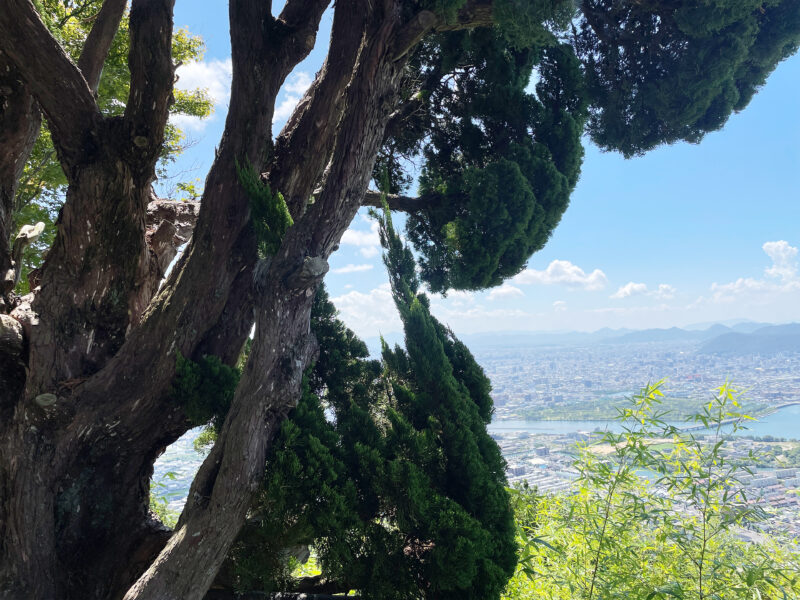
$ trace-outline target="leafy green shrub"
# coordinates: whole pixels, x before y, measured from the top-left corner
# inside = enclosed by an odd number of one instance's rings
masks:
[[[761,544],[748,543],[736,536],[737,529],[764,516],[756,503],[749,502],[738,479],[748,467],[727,462],[722,449],[729,434],[741,428],[748,417],[739,412],[740,395],[726,384],[691,422],[702,424],[711,435],[700,437],[665,423],[666,412],[660,409],[660,383],[645,387],[620,414],[623,432],[607,434],[582,449],[575,464],[580,474],[574,494],[538,496],[534,490],[519,488],[512,491],[521,555],[516,574],[505,591],[505,600],[536,598],[552,600],[635,598],[650,600],[665,598],[739,600],[797,598],[800,594],[800,558],[795,547],[767,536]],[[602,444],[609,453],[599,457],[597,447]]]

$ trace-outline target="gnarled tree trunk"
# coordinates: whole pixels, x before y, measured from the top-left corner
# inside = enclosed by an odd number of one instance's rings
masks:
[[[271,128],[275,99],[287,75],[312,49],[326,0],[290,0],[277,18],[262,0],[230,0],[233,80],[225,131],[206,183],[191,241],[167,280],[158,288],[166,267],[193,224],[195,211],[152,201],[151,185],[164,131],[174,75],[170,52],[173,0],[133,0],[131,8],[130,97],[123,117],[103,117],[94,99],[99,56],[107,51],[109,21],[119,23],[120,2],[107,0],[79,67],[70,61],[40,21],[31,0],[7,0],[0,15],[0,57],[19,72],[15,111],[34,110],[33,98],[47,117],[69,186],[55,241],[41,271],[40,288],[2,320],[0,332],[0,519],[0,598],[190,599],[204,596],[246,516],[274,431],[297,400],[302,372],[316,350],[308,320],[315,290],[327,270],[327,261],[359,207],[396,100],[408,50],[441,22],[429,11],[407,16],[395,0],[337,2],[329,58],[272,149]],[[192,425],[170,395],[177,354],[196,359],[210,352],[233,364],[254,322],[256,326],[253,348],[219,439],[195,478],[187,505],[174,532],[167,531],[148,516],[149,480],[156,457]],[[294,221],[275,256],[258,259],[247,196],[238,178],[236,164],[254,165],[271,187],[284,195]],[[15,161],[24,155],[31,132],[23,131]],[[313,205],[308,199],[321,186]]]

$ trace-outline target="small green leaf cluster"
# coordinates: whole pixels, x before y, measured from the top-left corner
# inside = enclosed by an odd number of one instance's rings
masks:
[[[149,509],[163,524],[169,527],[174,527],[179,517],[179,513],[169,507],[169,495],[166,490],[168,484],[164,483],[165,479],[173,481],[176,479],[176,474],[171,471],[165,473],[159,481],[151,480],[150,486]]]
[[[179,354],[176,359],[176,370],[170,393],[172,400],[184,408],[187,418],[195,425],[205,425],[211,423],[215,429],[219,429],[227,413],[240,377],[240,371],[226,365],[216,356],[210,355],[203,356],[196,362]]]
[[[251,222],[257,239],[260,258],[274,256],[278,249],[288,228],[292,226],[293,221],[281,192],[272,192],[268,183],[263,180],[255,168],[247,160],[242,164],[237,161],[236,168],[239,182],[250,200]]]

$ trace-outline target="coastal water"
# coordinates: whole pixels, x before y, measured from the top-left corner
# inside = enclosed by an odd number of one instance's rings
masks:
[[[193,449],[193,442],[202,428],[198,428],[188,432],[174,444],[170,446],[155,464],[153,479],[157,487],[157,493],[167,498],[170,508],[177,511],[182,508],[190,484],[204,457]],[[574,432],[602,430],[621,431],[621,425],[615,421],[550,421],[496,420],[487,427],[490,433],[524,432],[546,434],[566,434]],[[791,439],[800,439],[800,405],[793,405],[779,409],[757,421],[749,422],[747,430],[740,431],[739,435],[769,436]],[[173,473],[174,479],[167,477],[166,473]]]
[[[544,434],[566,434],[575,432],[608,431],[618,432],[622,430],[622,425],[616,421],[591,420],[587,421],[541,421],[509,419],[493,421],[488,427],[489,433],[506,433],[515,431]],[[770,436],[791,439],[800,439],[800,405],[791,405],[779,409],[773,413],[754,421],[747,422],[747,429],[739,431],[737,435]],[[675,422],[675,426],[680,427],[688,424]]]

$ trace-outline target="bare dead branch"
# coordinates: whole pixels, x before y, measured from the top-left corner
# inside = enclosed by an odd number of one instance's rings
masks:
[[[148,203],[146,219],[146,238],[149,246],[156,256],[160,272],[163,274],[176,255],[180,246],[188,242],[194,229],[199,211],[199,202],[191,202],[175,201],[157,198]]]
[[[23,351],[23,327],[17,320],[8,315],[0,314],[0,355],[3,355],[6,359],[11,358],[18,360],[21,358]]]
[[[21,275],[23,253],[26,247],[37,240],[43,231],[45,226],[43,222],[39,222],[35,225],[23,225],[15,239],[12,249],[12,258],[13,268],[4,276],[7,283],[13,276],[13,288],[18,283]]]

